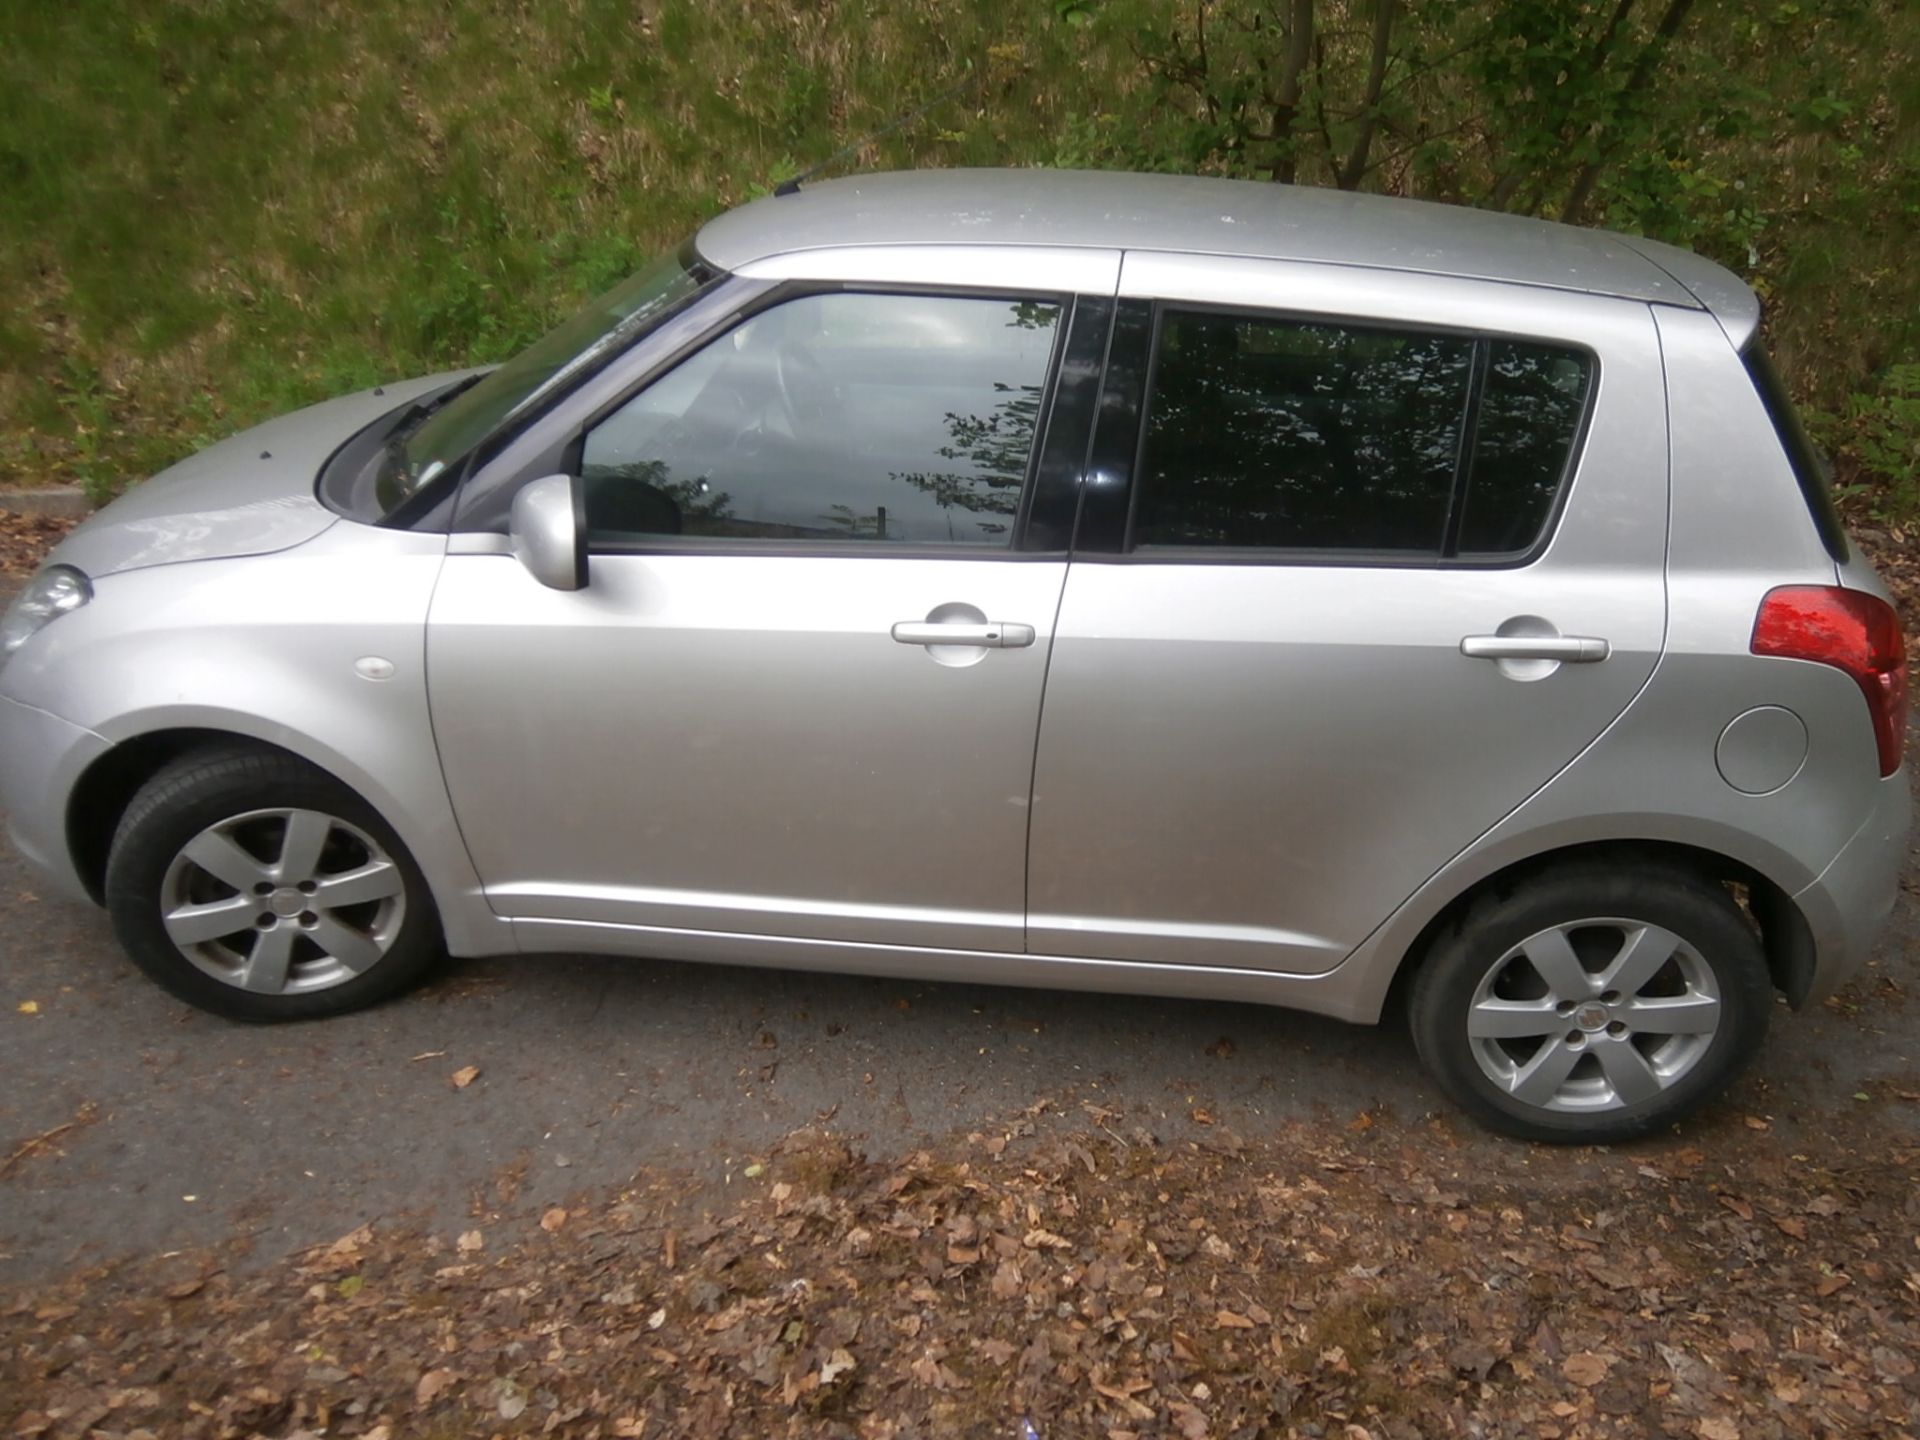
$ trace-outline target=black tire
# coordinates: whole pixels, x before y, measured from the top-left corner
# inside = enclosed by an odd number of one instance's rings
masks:
[[[1724,886],[1686,869],[1595,864],[1544,869],[1505,892],[1481,896],[1435,941],[1415,977],[1410,998],[1410,1024],[1421,1061],[1448,1097],[1491,1129],[1535,1141],[1600,1144],[1630,1140],[1661,1129],[1724,1089],[1756,1052],[1767,1030],[1774,994],[1758,935]],[[1681,941],[1664,967],[1623,999],[1595,997],[1566,1002],[1547,978],[1549,969],[1564,973],[1554,931],[1591,978],[1627,951],[1633,924],[1656,926]],[[1634,1029],[1626,1018],[1652,1015],[1660,1001],[1701,1007],[1709,983],[1719,1002],[1711,1034],[1680,1035]],[[1514,1019],[1531,1030],[1551,1004],[1558,1034],[1508,1039],[1475,1038],[1468,1025],[1477,1003],[1479,1027],[1504,1020],[1494,1007],[1540,1007]],[[1646,1085],[1622,1045],[1632,1045],[1661,1089],[1641,1099],[1632,1094]],[[1517,951],[1522,942],[1533,942],[1547,969]],[[1570,1054],[1574,1068],[1563,1080],[1553,1079]],[[1488,1068],[1512,1067],[1501,1084]],[[1584,926],[1593,918],[1630,924]],[[1538,1060],[1531,1087],[1522,1074]],[[1644,954],[1654,954],[1665,942],[1656,937]],[[1541,1101],[1543,1083],[1558,1087]]]
[[[197,1007],[238,1021],[269,1022],[319,1018],[368,1006],[414,986],[441,956],[438,916],[418,867],[392,830],[357,794],[323,772],[285,753],[253,748],[219,747],[187,753],[160,771],[137,792],[119,821],[111,846],[105,881],[106,906],[120,943],[137,966],[171,993]],[[320,843],[341,869],[321,880],[337,880],[356,869],[379,871],[375,886],[393,891],[382,899],[331,906],[309,899],[310,914],[266,913],[284,894],[292,904],[292,885],[259,899],[189,862],[182,852],[204,833],[230,824],[242,850],[289,860],[285,851],[272,851],[274,820],[243,817],[281,810],[330,819]],[[259,911],[227,935],[192,944],[200,964],[169,934],[163,910],[183,884],[201,887],[186,902],[234,906],[252,902]],[[285,924],[282,988],[264,993],[240,986],[261,938],[248,927],[272,929]],[[379,954],[356,973],[323,949],[313,934],[337,936],[336,950],[357,960]],[[279,832],[282,845],[291,845],[293,821],[285,819]],[[262,966],[262,983],[269,984],[277,968]],[[220,978],[229,957],[236,968],[231,978]]]

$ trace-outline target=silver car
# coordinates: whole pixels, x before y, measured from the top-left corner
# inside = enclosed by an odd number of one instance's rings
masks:
[[[1882,586],[1836,522],[1812,453],[1759,347],[1756,297],[1726,270],[1663,244],[1476,211],[1272,185],[1024,170],[880,175],[821,184],[735,209],[504,366],[350,395],[237,435],[138,487],[73,533],[10,609],[0,672],[0,788],[15,845],[65,893],[104,904],[132,960],[182,999],[243,1020],[310,1018],[367,1004],[412,985],[438,956],[568,951],[1272,1003],[1364,1023],[1402,1009],[1439,1086],[1487,1124],[1526,1137],[1602,1142],[1658,1128],[1721,1087],[1760,1044],[1777,996],[1805,1007],[1855,971],[1892,904],[1907,822],[1904,643]]]

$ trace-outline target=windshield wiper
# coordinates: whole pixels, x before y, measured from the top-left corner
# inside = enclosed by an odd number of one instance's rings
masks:
[[[483,371],[464,378],[426,401],[414,401],[405,408],[389,432],[389,445],[409,435],[428,417],[484,378],[487,372]]]

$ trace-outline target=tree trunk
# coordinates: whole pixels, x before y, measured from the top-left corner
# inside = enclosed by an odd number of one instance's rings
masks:
[[[1376,0],[1372,37],[1372,47],[1359,129],[1345,162],[1338,172],[1337,183],[1342,190],[1355,190],[1364,175],[1371,145],[1378,122],[1378,109],[1389,61],[1389,44],[1395,16],[1395,0]]]
[[[1273,180],[1290,184],[1295,180],[1298,166],[1294,128],[1298,118],[1304,73],[1312,54],[1313,0],[1292,0],[1290,22],[1278,93],[1274,100],[1273,134],[1280,150],[1273,169]]]
[[[1651,82],[1658,61],[1684,24],[1694,0],[1670,0],[1652,36],[1637,58],[1622,94],[1622,104],[1643,92]],[[1594,158],[1582,166],[1575,178],[1560,216],[1564,223],[1581,223],[1598,178],[1614,147],[1609,136],[1601,145]]]

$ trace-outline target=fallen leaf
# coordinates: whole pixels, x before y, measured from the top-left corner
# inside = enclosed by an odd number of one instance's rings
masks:
[[[33,1000],[25,1000],[16,1006],[18,1013],[29,1016],[38,1014],[40,1009],[38,1002]]]
[[[549,1234],[558,1232],[565,1224],[568,1218],[568,1213],[566,1209],[559,1207],[553,1207],[545,1211],[541,1217],[540,1224],[541,1229]]]
[[[458,1251],[462,1253],[472,1253],[477,1252],[484,1248],[484,1238],[482,1232],[476,1229],[461,1234],[456,1243]]]
[[[414,1399],[417,1408],[426,1408],[451,1385],[456,1377],[453,1371],[443,1368],[436,1368],[425,1371],[416,1383]]]
[[[1796,1217],[1788,1216],[1774,1217],[1774,1225],[1784,1233],[1793,1238],[1800,1240],[1807,1240],[1807,1227],[1805,1221]]]
[[[1603,1380],[1612,1366],[1610,1360],[1594,1353],[1583,1351],[1570,1355],[1562,1363],[1562,1373],[1570,1382],[1583,1387],[1591,1387]]]
[[[1815,1290],[1818,1297],[1825,1298],[1832,1296],[1852,1283],[1851,1276],[1844,1274],[1835,1274],[1824,1279],[1816,1285]]]
[[[1215,1321],[1217,1328],[1249,1330],[1255,1328],[1254,1322],[1247,1317],[1225,1309],[1221,1309],[1216,1312]]]
[[[457,1089],[465,1089],[481,1074],[480,1068],[476,1065],[468,1065],[454,1072],[450,1077],[452,1085]]]
[[[1738,1427],[1732,1420],[1721,1417],[1707,1417],[1698,1422],[1697,1434],[1704,1440],[1741,1440],[1741,1433]]]
[[[846,1348],[836,1348],[822,1365],[820,1371],[820,1381],[823,1385],[833,1383],[838,1377],[856,1368],[856,1360]]]

